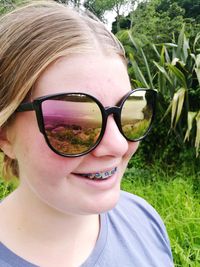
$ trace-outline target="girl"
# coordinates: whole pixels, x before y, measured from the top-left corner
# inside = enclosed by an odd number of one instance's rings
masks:
[[[119,267],[123,266],[150,267],[173,266],[169,242],[165,228],[161,219],[154,209],[142,199],[128,193],[120,191],[120,182],[129,160],[138,148],[139,140],[143,139],[150,129],[154,114],[156,91],[151,89],[138,89],[132,90],[127,72],[126,61],[122,46],[101,22],[90,16],[54,2],[48,1],[29,4],[6,15],[0,20],[0,147],[4,155],[4,173],[8,176],[11,171],[20,181],[19,187],[0,203],[0,267],[32,267],[36,266],[47,267]]]

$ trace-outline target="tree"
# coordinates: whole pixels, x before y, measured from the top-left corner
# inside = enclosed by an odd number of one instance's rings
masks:
[[[166,12],[172,5],[177,4],[177,5],[185,10],[184,14],[184,18],[191,18],[195,20],[196,22],[200,23],[200,1],[198,0],[162,0],[158,6],[157,11],[160,12]]]
[[[6,13],[8,11],[14,8],[16,3],[20,2],[19,1],[11,0],[0,0],[0,14]]]
[[[140,40],[144,45],[150,42],[155,42],[153,43],[162,42],[166,42],[172,39],[173,35],[178,36],[179,32],[181,29],[184,22],[183,13],[184,15],[184,10],[176,4],[175,4],[167,11],[161,13],[157,12],[158,0],[153,0],[149,2],[144,2],[140,3],[136,9],[130,13],[131,23],[131,30],[135,38]]]
[[[104,16],[107,10],[108,11],[112,11],[116,13],[116,18],[118,18],[123,15],[126,12],[133,9],[134,5],[139,1],[137,0],[87,0],[84,2],[84,6],[98,16],[101,20],[105,21],[105,17]]]
[[[130,29],[131,25],[131,21],[130,14],[126,16],[120,16],[115,18],[115,20],[112,24],[112,31],[115,35],[118,31],[126,29]]]

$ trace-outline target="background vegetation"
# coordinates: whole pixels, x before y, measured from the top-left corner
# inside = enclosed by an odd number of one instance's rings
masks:
[[[112,30],[123,43],[129,62],[129,72],[133,88],[139,87],[156,88],[159,92],[156,121],[153,130],[146,139],[141,143],[140,148],[130,162],[122,184],[123,189],[142,196],[156,208],[165,222],[170,238],[175,266],[190,267],[200,267],[200,154],[200,52],[200,0],[152,0],[148,1],[126,0],[85,0],[84,5],[98,16],[101,20],[106,21],[105,14],[109,11],[115,12],[116,18],[112,26]],[[0,13],[4,13],[23,1],[21,0],[0,0]],[[15,188],[16,182],[5,183],[0,178],[0,198],[4,197]],[[82,1],[64,0],[57,2],[64,2],[76,6],[80,6]],[[129,9],[129,13],[124,14]]]

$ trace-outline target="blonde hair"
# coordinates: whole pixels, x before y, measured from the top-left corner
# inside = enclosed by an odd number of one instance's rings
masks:
[[[77,11],[71,8],[57,3],[53,1],[38,1],[31,4],[30,3],[7,14],[0,19],[0,128],[4,127],[18,106],[25,98],[32,88],[41,74],[49,65],[60,57],[70,55],[68,54],[100,52],[107,54],[118,54],[125,60],[124,51],[120,43],[111,32],[110,33],[102,23],[92,15],[82,11]],[[18,176],[18,163],[4,154],[4,164],[3,162],[4,176],[8,175],[9,171],[16,176]]]

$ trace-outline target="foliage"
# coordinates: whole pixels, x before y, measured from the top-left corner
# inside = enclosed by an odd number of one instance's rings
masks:
[[[199,0],[162,0],[158,6],[157,9],[157,11],[161,12],[165,12],[170,8],[174,6],[174,4],[177,5],[183,9],[184,9],[184,17],[187,18],[192,18],[196,21],[200,23],[200,4]]]
[[[17,6],[15,5],[21,4],[25,2],[24,0],[0,0],[0,14],[1,14],[5,13],[15,8]]]
[[[198,0],[186,0],[184,5],[182,1],[176,0],[155,0],[147,1],[143,0],[145,1],[140,1],[136,8],[129,13],[127,17],[120,16],[117,20],[120,24],[120,30],[130,28],[135,40],[137,40],[144,46],[151,43],[155,43],[170,42],[172,38],[177,37],[181,29],[183,24],[185,24],[185,30],[186,36],[190,36],[191,42],[199,31],[200,27],[200,23],[194,9],[193,3],[194,1],[198,11],[199,7]],[[113,24],[112,30],[115,34],[119,31],[116,27],[116,20]],[[187,7],[187,10],[184,8]]]
[[[18,183],[17,180],[12,179],[14,180],[7,182],[5,182],[1,177],[0,180],[0,200],[3,199],[16,188]]]
[[[2,176],[2,169],[3,155],[4,154],[0,153],[0,200],[4,198],[17,187],[18,183],[18,180],[14,177],[10,180],[9,181],[5,181],[3,177]]]
[[[123,14],[125,10],[129,10],[139,1],[137,0],[85,0],[84,2],[84,6],[95,14],[101,19],[104,21],[105,21],[105,17],[104,16],[107,11],[111,11],[115,12],[117,17],[117,22]]]
[[[122,43],[125,43],[125,48],[130,61],[130,74],[133,87],[157,88],[159,93],[158,113],[159,119],[166,117],[169,111],[171,110],[171,122],[167,129],[170,127],[175,134],[179,144],[183,147],[183,141],[190,141],[190,145],[194,145],[196,149],[196,155],[198,156],[200,145],[200,51],[198,47],[198,44],[200,40],[200,33],[198,33],[193,44],[189,44],[189,39],[185,36],[184,25],[177,39],[175,38],[169,43],[154,44],[148,45],[148,54],[144,52],[144,46],[142,45],[134,38],[131,30],[122,31],[117,34]],[[162,129],[158,134],[161,135]],[[162,126],[166,128],[166,124]]]
[[[156,12],[156,8],[157,2],[153,1],[149,2],[141,3],[136,10],[131,13],[131,19],[132,25],[131,30],[135,38],[140,39],[143,44],[147,44],[153,42],[157,43],[158,42],[169,41],[171,38],[170,34],[174,33],[175,35],[179,30],[183,23],[183,19],[182,15],[183,11],[180,9],[176,11],[176,16],[172,18],[170,17],[169,13],[160,13]]]

